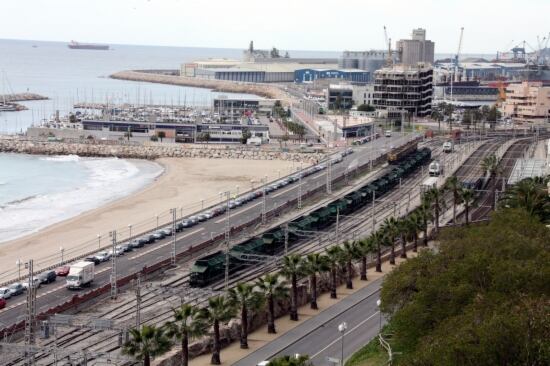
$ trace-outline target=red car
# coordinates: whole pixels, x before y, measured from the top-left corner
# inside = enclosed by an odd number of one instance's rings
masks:
[[[0,309],[6,308],[5,307],[7,303],[5,299],[1,298],[0,299]]]
[[[58,267],[55,271],[57,276],[59,276],[63,277],[68,275],[69,273],[70,267],[68,266],[60,266],[62,267]]]

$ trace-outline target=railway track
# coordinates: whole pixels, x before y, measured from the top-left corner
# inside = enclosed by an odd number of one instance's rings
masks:
[[[223,281],[215,284],[210,289],[199,289],[191,288],[188,283],[189,275],[185,273],[182,277],[165,280],[163,289],[157,288],[144,289],[141,296],[142,324],[162,324],[171,319],[172,315],[171,307],[183,302],[202,304],[210,297],[221,291],[224,286]],[[85,329],[73,329],[57,335],[57,339],[43,342],[43,346],[56,344],[60,349],[77,346],[84,351],[88,351],[91,355],[95,352],[112,352],[118,350],[118,332],[110,332]],[[419,199],[419,191],[417,187],[424,177],[417,171],[414,176],[408,178],[402,183],[406,190],[394,190],[387,193],[376,207],[374,214],[376,218],[375,226],[379,225],[385,218],[393,215],[397,212],[404,214],[409,208],[410,200]],[[348,218],[343,218],[339,226],[340,236],[340,241],[357,237],[361,237],[369,233],[372,228],[372,219],[373,213],[371,207],[365,207]],[[119,305],[94,315],[94,317],[103,317],[113,319],[120,325],[128,325],[135,323],[136,303],[135,297],[126,295],[127,299]],[[334,244],[335,234],[329,229],[312,239],[306,239],[290,248],[288,252],[303,254],[322,251],[327,247]],[[249,281],[277,268],[277,261],[273,261],[261,266],[253,266],[246,270],[231,276],[229,283],[230,288],[238,282]],[[35,356],[40,365],[52,365],[56,362],[51,354],[42,353]],[[21,357],[10,361],[4,365],[19,365],[25,360]],[[435,147],[433,156],[441,156],[441,150]],[[486,150],[481,148],[475,153],[479,162],[485,154],[478,154],[479,150]],[[440,143],[436,141],[427,143],[428,146],[435,146]],[[159,312],[160,302],[164,303],[164,309]],[[410,194],[412,198],[403,199]],[[90,362],[94,357],[87,357]]]

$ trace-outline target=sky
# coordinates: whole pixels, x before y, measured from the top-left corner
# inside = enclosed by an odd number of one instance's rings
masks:
[[[385,48],[383,26],[387,27],[389,37],[393,40],[410,37],[411,29],[421,27],[427,29],[427,38],[435,42],[436,53],[457,53],[460,30],[464,26],[462,54],[494,53],[499,50],[506,50],[525,40],[533,47],[537,48],[537,37],[547,37],[549,30],[550,0],[497,1],[489,0],[316,0],[126,0],[0,0],[0,38],[13,39],[96,42],[122,44],[229,48],[246,48],[250,40],[254,40],[256,48],[276,47],[283,50],[323,50],[332,51],[378,49]]]

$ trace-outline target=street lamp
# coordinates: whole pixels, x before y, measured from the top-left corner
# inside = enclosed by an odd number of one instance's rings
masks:
[[[251,186],[251,190],[255,189],[254,188],[254,181],[252,178],[250,181]]]
[[[21,265],[22,263],[20,259],[17,259],[16,264],[18,268],[18,281],[22,280],[21,279],[21,271],[20,273]]]
[[[64,261],[64,249],[61,245],[60,249],[61,255],[61,263],[65,262]]]
[[[133,238],[132,237],[132,224],[128,224],[129,232],[129,239]]]
[[[204,209],[204,200],[205,199],[201,198],[201,210]]]
[[[223,192],[219,192],[220,199],[220,203],[223,202]]]
[[[236,185],[236,194],[238,197],[239,193],[239,185]]]
[[[378,299],[376,302],[376,304],[379,310],[379,332],[381,331],[382,319],[382,317],[380,309],[381,303],[381,299]]]
[[[343,366],[344,364],[344,338],[345,332],[347,329],[347,324],[345,321],[338,325],[338,330],[341,334],[341,354],[340,365]]]
[[[159,214],[155,215],[156,219],[156,228],[158,231],[159,221],[159,215],[157,215]]]
[[[102,248],[101,247],[101,235],[99,234],[97,234],[98,244],[98,249]]]

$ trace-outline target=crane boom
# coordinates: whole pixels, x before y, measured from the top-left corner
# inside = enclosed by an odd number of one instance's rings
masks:
[[[384,32],[385,43],[388,49],[388,53],[386,61],[387,66],[391,66],[393,63],[392,53],[391,46],[391,38],[388,38],[387,30],[386,26],[383,26]]]
[[[455,58],[455,66],[458,67],[459,65],[459,59],[461,51],[462,45],[463,35],[464,27],[461,27],[460,35],[459,40],[457,52]]]

